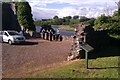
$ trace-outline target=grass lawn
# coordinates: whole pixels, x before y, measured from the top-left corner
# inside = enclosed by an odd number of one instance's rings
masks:
[[[118,71],[120,70],[119,66],[120,67],[118,64],[119,60],[120,57],[116,57],[118,56],[114,57],[107,57],[94,59],[90,59],[89,62],[89,69],[86,69],[86,67],[85,60],[83,59],[75,61],[72,63],[71,64],[60,67],[58,67],[54,69],[49,70],[43,73],[32,74],[26,77],[33,78],[118,78],[119,74]]]
[[[62,30],[69,30],[74,31],[75,28],[68,25],[59,25],[59,29]]]
[[[117,38],[115,39],[120,39],[120,35],[110,35],[110,37]]]

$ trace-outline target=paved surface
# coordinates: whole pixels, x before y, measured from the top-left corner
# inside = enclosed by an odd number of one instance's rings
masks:
[[[44,67],[48,65],[59,63],[67,60],[68,53],[70,52],[71,42],[73,42],[69,40],[65,40],[61,42],[57,42],[53,41],[52,42],[40,39],[30,39],[32,40],[28,40],[26,43],[18,45],[11,45],[4,43],[2,45],[2,65],[3,77],[8,77],[6,78],[13,77],[20,77],[20,74],[22,74],[32,71],[30,70],[38,69],[36,68],[42,69],[42,67]]]

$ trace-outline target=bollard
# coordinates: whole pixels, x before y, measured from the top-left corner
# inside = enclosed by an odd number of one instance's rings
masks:
[[[88,70],[88,53],[89,52],[85,51],[85,55],[86,63],[86,67]]]

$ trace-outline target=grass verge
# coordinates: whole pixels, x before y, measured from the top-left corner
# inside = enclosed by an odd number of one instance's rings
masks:
[[[83,59],[76,61],[71,64],[60,67],[53,69],[47,71],[43,73],[39,73],[35,74],[27,75],[27,77],[32,78],[118,78],[119,74],[118,71],[120,67],[118,64],[119,60],[120,57],[118,56],[114,56],[116,57],[107,57],[94,59],[90,59],[89,62],[89,69],[86,69],[86,67],[85,60]]]
[[[74,31],[75,28],[68,25],[59,25],[59,29],[62,30],[67,30]]]

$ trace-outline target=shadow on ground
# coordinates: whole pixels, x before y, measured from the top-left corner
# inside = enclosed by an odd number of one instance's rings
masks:
[[[90,68],[90,67],[87,69],[111,69],[115,68],[116,69],[120,69],[120,67],[101,67],[103,68],[98,67]]]
[[[25,41],[25,42],[18,44],[13,44],[16,45],[37,45],[38,43],[39,42],[35,42]]]

